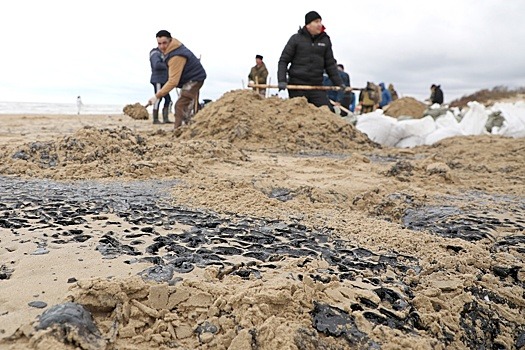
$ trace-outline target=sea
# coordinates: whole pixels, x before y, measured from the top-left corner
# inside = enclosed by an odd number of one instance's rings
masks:
[[[51,103],[29,102],[4,102],[0,101],[0,114],[43,114],[48,115],[53,114],[72,115],[76,115],[78,111],[76,103]],[[81,108],[80,114],[95,115],[102,115],[109,114],[107,115],[123,114],[123,109],[125,105],[101,104],[84,104]]]

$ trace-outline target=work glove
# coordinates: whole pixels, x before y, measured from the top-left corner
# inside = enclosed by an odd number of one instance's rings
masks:
[[[279,82],[278,85],[278,90],[281,91],[286,89],[287,87],[287,83],[285,82]]]
[[[148,101],[148,102],[146,106],[155,105],[155,104],[158,100],[159,99],[155,96],[151,97]]]

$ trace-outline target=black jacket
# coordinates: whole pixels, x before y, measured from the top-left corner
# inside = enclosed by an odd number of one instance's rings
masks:
[[[436,103],[441,104],[443,104],[444,100],[444,97],[443,92],[440,87],[439,85],[437,86],[436,86],[432,94],[431,99],[432,104]]]
[[[326,71],[330,79],[335,85],[339,86],[343,84],[336,65],[337,64],[333,54],[331,41],[329,36],[324,32],[314,37],[309,34],[304,26],[296,34],[292,35],[282,52],[278,65],[278,82],[287,82],[288,84],[307,85],[315,85],[319,86],[323,85],[323,72]]]

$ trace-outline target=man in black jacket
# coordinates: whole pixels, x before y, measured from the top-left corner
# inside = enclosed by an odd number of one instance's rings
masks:
[[[439,104],[443,104],[444,100],[444,96],[443,92],[440,87],[440,85],[432,84],[431,87],[431,93],[430,100],[432,104],[436,104],[435,103]]]
[[[337,86],[345,87],[337,69],[337,64],[333,54],[331,41],[329,36],[325,33],[325,28],[321,21],[321,17],[316,11],[310,11],[305,16],[305,26],[299,29],[298,33],[292,35],[282,52],[278,65],[278,82],[279,90],[283,90],[287,88],[287,84],[294,85],[304,85],[323,86],[323,73],[325,70],[331,81]],[[326,105],[333,111],[333,107],[329,101],[325,90],[288,90],[288,94],[290,98],[305,96],[309,102],[318,107]]]

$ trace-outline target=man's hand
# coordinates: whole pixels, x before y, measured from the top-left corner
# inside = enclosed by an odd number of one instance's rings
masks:
[[[285,82],[279,82],[278,85],[278,90],[281,91],[286,89],[287,87],[287,83]]]
[[[154,96],[149,99],[147,105],[146,103],[146,107],[151,105],[155,105],[155,104],[158,100],[159,99],[155,96]]]

